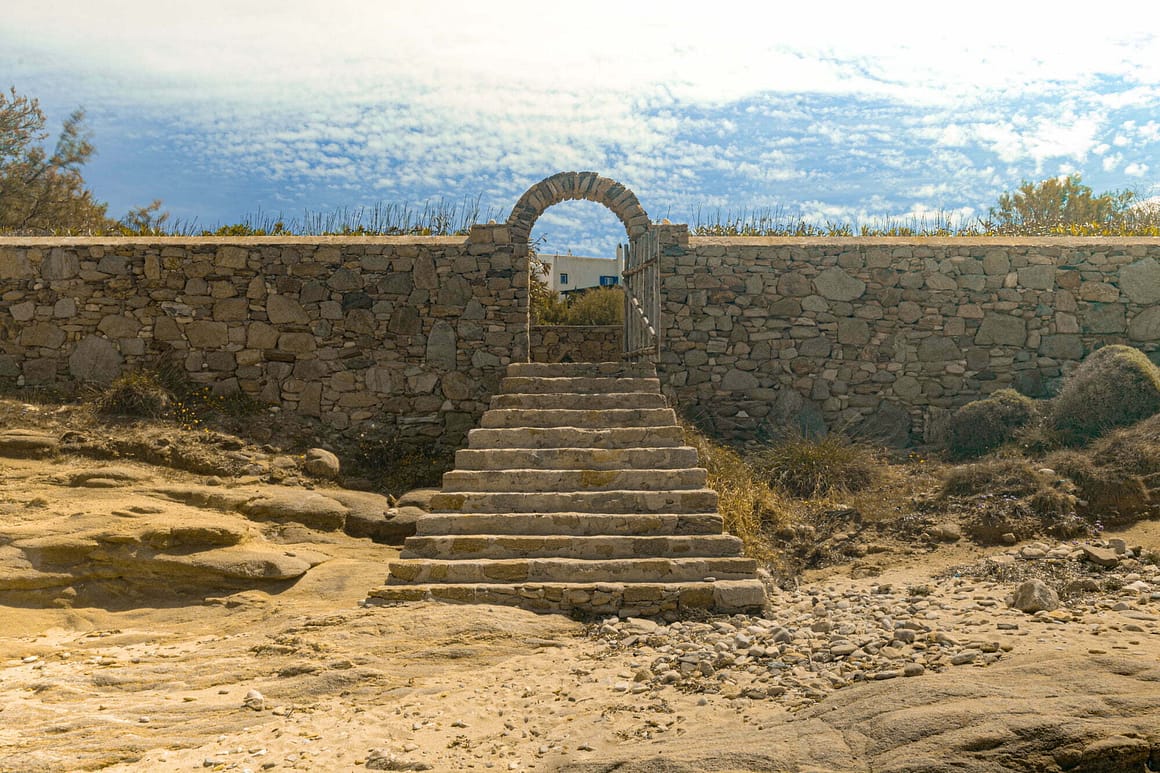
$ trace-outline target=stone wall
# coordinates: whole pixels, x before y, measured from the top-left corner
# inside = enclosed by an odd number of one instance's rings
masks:
[[[535,362],[551,363],[568,362],[607,362],[620,360],[623,352],[623,324],[594,326],[571,326],[535,325],[530,328],[530,361]]]
[[[349,433],[372,422],[404,436],[426,436],[457,444],[483,411],[507,363],[527,359],[527,260],[513,251],[506,225],[475,226],[467,238],[412,237],[0,239],[0,384],[68,390],[83,382],[107,383],[126,370],[155,367],[160,358],[176,358],[191,379],[220,393],[240,391],[299,416],[315,418],[326,429]]]
[[[895,435],[894,440],[932,434],[950,410],[1006,386],[1039,398],[1054,393],[1064,375],[1095,347],[1128,342],[1160,362],[1160,239],[861,239],[690,238],[684,226],[660,226],[666,243],[661,280],[665,337],[660,369],[667,394],[686,412],[724,435],[747,439],[777,436],[793,423]]]

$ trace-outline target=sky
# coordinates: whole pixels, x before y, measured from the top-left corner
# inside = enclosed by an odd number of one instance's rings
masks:
[[[597,171],[632,188],[652,218],[695,224],[763,210],[820,223],[979,217],[1018,184],[1076,172],[1096,191],[1132,189],[1144,197],[1160,194],[1160,2],[1116,2],[1072,16],[1063,3],[978,0],[967,4],[752,0],[538,2],[445,0],[6,0],[0,28],[0,86],[39,99],[55,131],[71,110],[83,106],[98,154],[85,169],[86,181],[115,217],[158,198],[177,221],[209,227],[246,220],[305,219],[304,213],[350,213],[385,205],[479,207],[478,220],[503,219],[526,188],[557,171]],[[567,202],[546,210],[533,231],[542,251],[611,256],[625,232],[610,211],[592,202]]]

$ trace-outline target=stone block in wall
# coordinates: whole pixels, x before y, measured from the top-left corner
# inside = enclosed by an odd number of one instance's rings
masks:
[[[1084,348],[1081,338],[1077,335],[1065,334],[1043,336],[1038,349],[1040,355],[1063,360],[1081,360],[1084,353]]]
[[[1114,285],[1104,282],[1100,282],[1086,281],[1081,284],[1079,290],[1079,296],[1083,301],[1109,303],[1119,301],[1119,290]]]
[[[1028,289],[1051,290],[1055,285],[1056,270],[1054,265],[1033,265],[1018,269],[1017,273],[1019,285]]]
[[[28,322],[34,318],[36,310],[36,304],[32,301],[25,301],[11,305],[8,311],[16,322]]]
[[[26,250],[17,248],[0,248],[0,280],[31,278],[34,274]]]
[[[41,275],[43,279],[50,281],[65,280],[78,276],[80,269],[80,263],[76,253],[58,248],[53,248],[41,264]]]
[[[1027,331],[1026,322],[1021,318],[1005,314],[997,314],[993,313],[985,316],[975,336],[975,343],[980,345],[1021,346],[1025,345],[1027,338]]]
[[[271,295],[267,298],[266,305],[267,317],[271,325],[298,324],[307,324],[311,321],[309,315],[297,300],[283,295]]]
[[[311,333],[289,332],[279,334],[277,342],[277,349],[282,352],[297,355],[313,352],[317,347],[317,343],[315,335]]]
[[[191,347],[199,349],[221,348],[228,344],[228,327],[224,322],[201,320],[196,320],[186,325],[184,333]]]
[[[449,322],[442,320],[437,320],[428,336],[426,346],[426,361],[428,365],[443,370],[453,370],[456,366],[457,340],[455,331]]]
[[[841,268],[831,267],[820,272],[814,279],[813,283],[817,293],[828,300],[841,301],[852,301],[862,296],[866,288],[865,282],[849,274]]]
[[[25,385],[34,386],[46,385],[55,382],[58,368],[58,361],[53,357],[26,360],[22,367],[22,374]]]
[[[1005,250],[990,250],[984,256],[982,260],[982,265],[984,274],[990,276],[1006,276],[1011,268],[1010,260]]]
[[[114,344],[106,338],[90,335],[81,340],[73,350],[68,359],[69,372],[77,381],[88,382],[109,383],[122,373],[123,361],[122,355]]]
[[[395,310],[388,323],[388,330],[398,335],[416,335],[422,330],[422,324],[418,310],[412,306],[404,306]]]
[[[1132,302],[1143,305],[1148,305],[1160,302],[1160,262],[1154,258],[1147,258],[1119,268],[1119,287]]]
[[[1084,332],[1096,334],[1122,334],[1126,329],[1126,314],[1124,306],[1118,303],[1114,304],[1091,303],[1082,315]]]
[[[66,334],[60,327],[51,323],[35,323],[22,328],[19,339],[20,345],[26,347],[40,347],[52,349],[56,349],[63,345],[66,339]]]
[[[1151,306],[1132,317],[1128,325],[1128,337],[1134,341],[1155,341],[1160,340],[1160,306]]]
[[[940,363],[952,360],[959,360],[963,358],[962,352],[953,338],[940,335],[931,335],[921,340],[917,349],[918,361]]]

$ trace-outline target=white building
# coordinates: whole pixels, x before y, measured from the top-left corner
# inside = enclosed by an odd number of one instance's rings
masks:
[[[547,271],[546,282],[549,288],[563,295],[574,291],[603,286],[617,286],[621,283],[622,261],[618,251],[618,258],[601,258],[581,256],[543,254],[539,256]]]

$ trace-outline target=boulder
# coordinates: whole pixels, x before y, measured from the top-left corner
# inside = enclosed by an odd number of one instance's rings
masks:
[[[1017,586],[1010,606],[1030,614],[1041,611],[1050,611],[1059,607],[1059,595],[1039,579],[1031,579]]]

